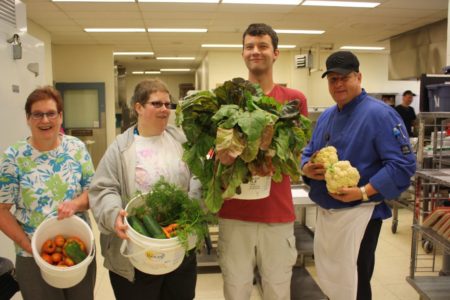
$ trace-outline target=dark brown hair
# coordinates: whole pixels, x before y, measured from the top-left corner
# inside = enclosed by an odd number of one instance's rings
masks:
[[[31,108],[33,104],[39,101],[51,99],[52,100],[56,103],[58,113],[62,112],[63,110],[63,102],[60,94],[56,89],[51,86],[44,86],[34,90],[27,98],[27,100],[25,106],[25,111],[28,117],[31,113]]]
[[[278,49],[278,38],[277,34],[273,29],[272,27],[266,24],[262,23],[253,23],[252,25],[251,23],[243,34],[242,39],[244,45],[245,36],[247,35],[254,36],[258,36],[269,35],[271,39],[274,50]]]
[[[133,114],[136,115],[135,106],[136,103],[143,105],[147,102],[151,94],[158,92],[166,92],[170,95],[167,85],[161,80],[157,78],[151,79],[144,80],[137,84],[134,90],[134,93],[131,99],[131,103],[130,103],[132,110]]]

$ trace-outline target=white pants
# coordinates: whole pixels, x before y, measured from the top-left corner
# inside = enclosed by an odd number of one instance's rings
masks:
[[[224,295],[226,300],[246,300],[250,299],[253,287],[254,269],[257,265],[262,280],[263,300],[290,300],[290,286],[293,267],[297,258],[293,223],[278,223],[272,224],[225,219],[219,218],[219,236],[218,247],[219,263],[222,271],[224,282]]]

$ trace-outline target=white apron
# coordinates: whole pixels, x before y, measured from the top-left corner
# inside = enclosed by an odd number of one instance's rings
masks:
[[[352,300],[356,299],[357,293],[357,261],[360,245],[368,223],[372,215],[374,207],[376,203],[366,203],[355,207],[343,209],[334,209],[328,210],[318,207],[318,213],[314,238],[314,248],[315,264],[318,277],[319,285],[325,294],[332,300]]]

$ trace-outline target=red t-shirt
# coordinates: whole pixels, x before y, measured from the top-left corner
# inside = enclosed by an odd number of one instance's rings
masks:
[[[295,219],[295,215],[291,191],[290,177],[284,174],[282,181],[277,183],[272,180],[270,194],[267,198],[256,200],[241,200],[235,199],[225,200],[223,205],[219,212],[219,217],[229,219],[233,219],[245,221],[269,223],[278,223],[293,222]],[[307,108],[306,97],[299,91],[276,85],[268,95],[269,96],[275,98],[278,102],[283,103],[289,100],[299,99],[301,103],[299,108],[301,113],[307,117]]]

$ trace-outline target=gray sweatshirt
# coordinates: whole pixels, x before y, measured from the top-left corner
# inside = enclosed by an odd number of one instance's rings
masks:
[[[104,266],[111,271],[132,281],[134,280],[134,268],[129,259],[121,255],[120,248],[123,241],[116,234],[114,229],[115,221],[120,210],[125,207],[128,202],[136,192],[135,185],[136,152],[133,133],[135,126],[133,126],[120,135],[116,137],[115,141],[108,147],[97,168],[89,189],[89,203],[100,232],[100,238],[101,252],[104,258]],[[166,130],[177,142],[184,143],[186,139],[182,131],[175,127],[168,125]],[[198,183],[196,188],[199,188]]]

